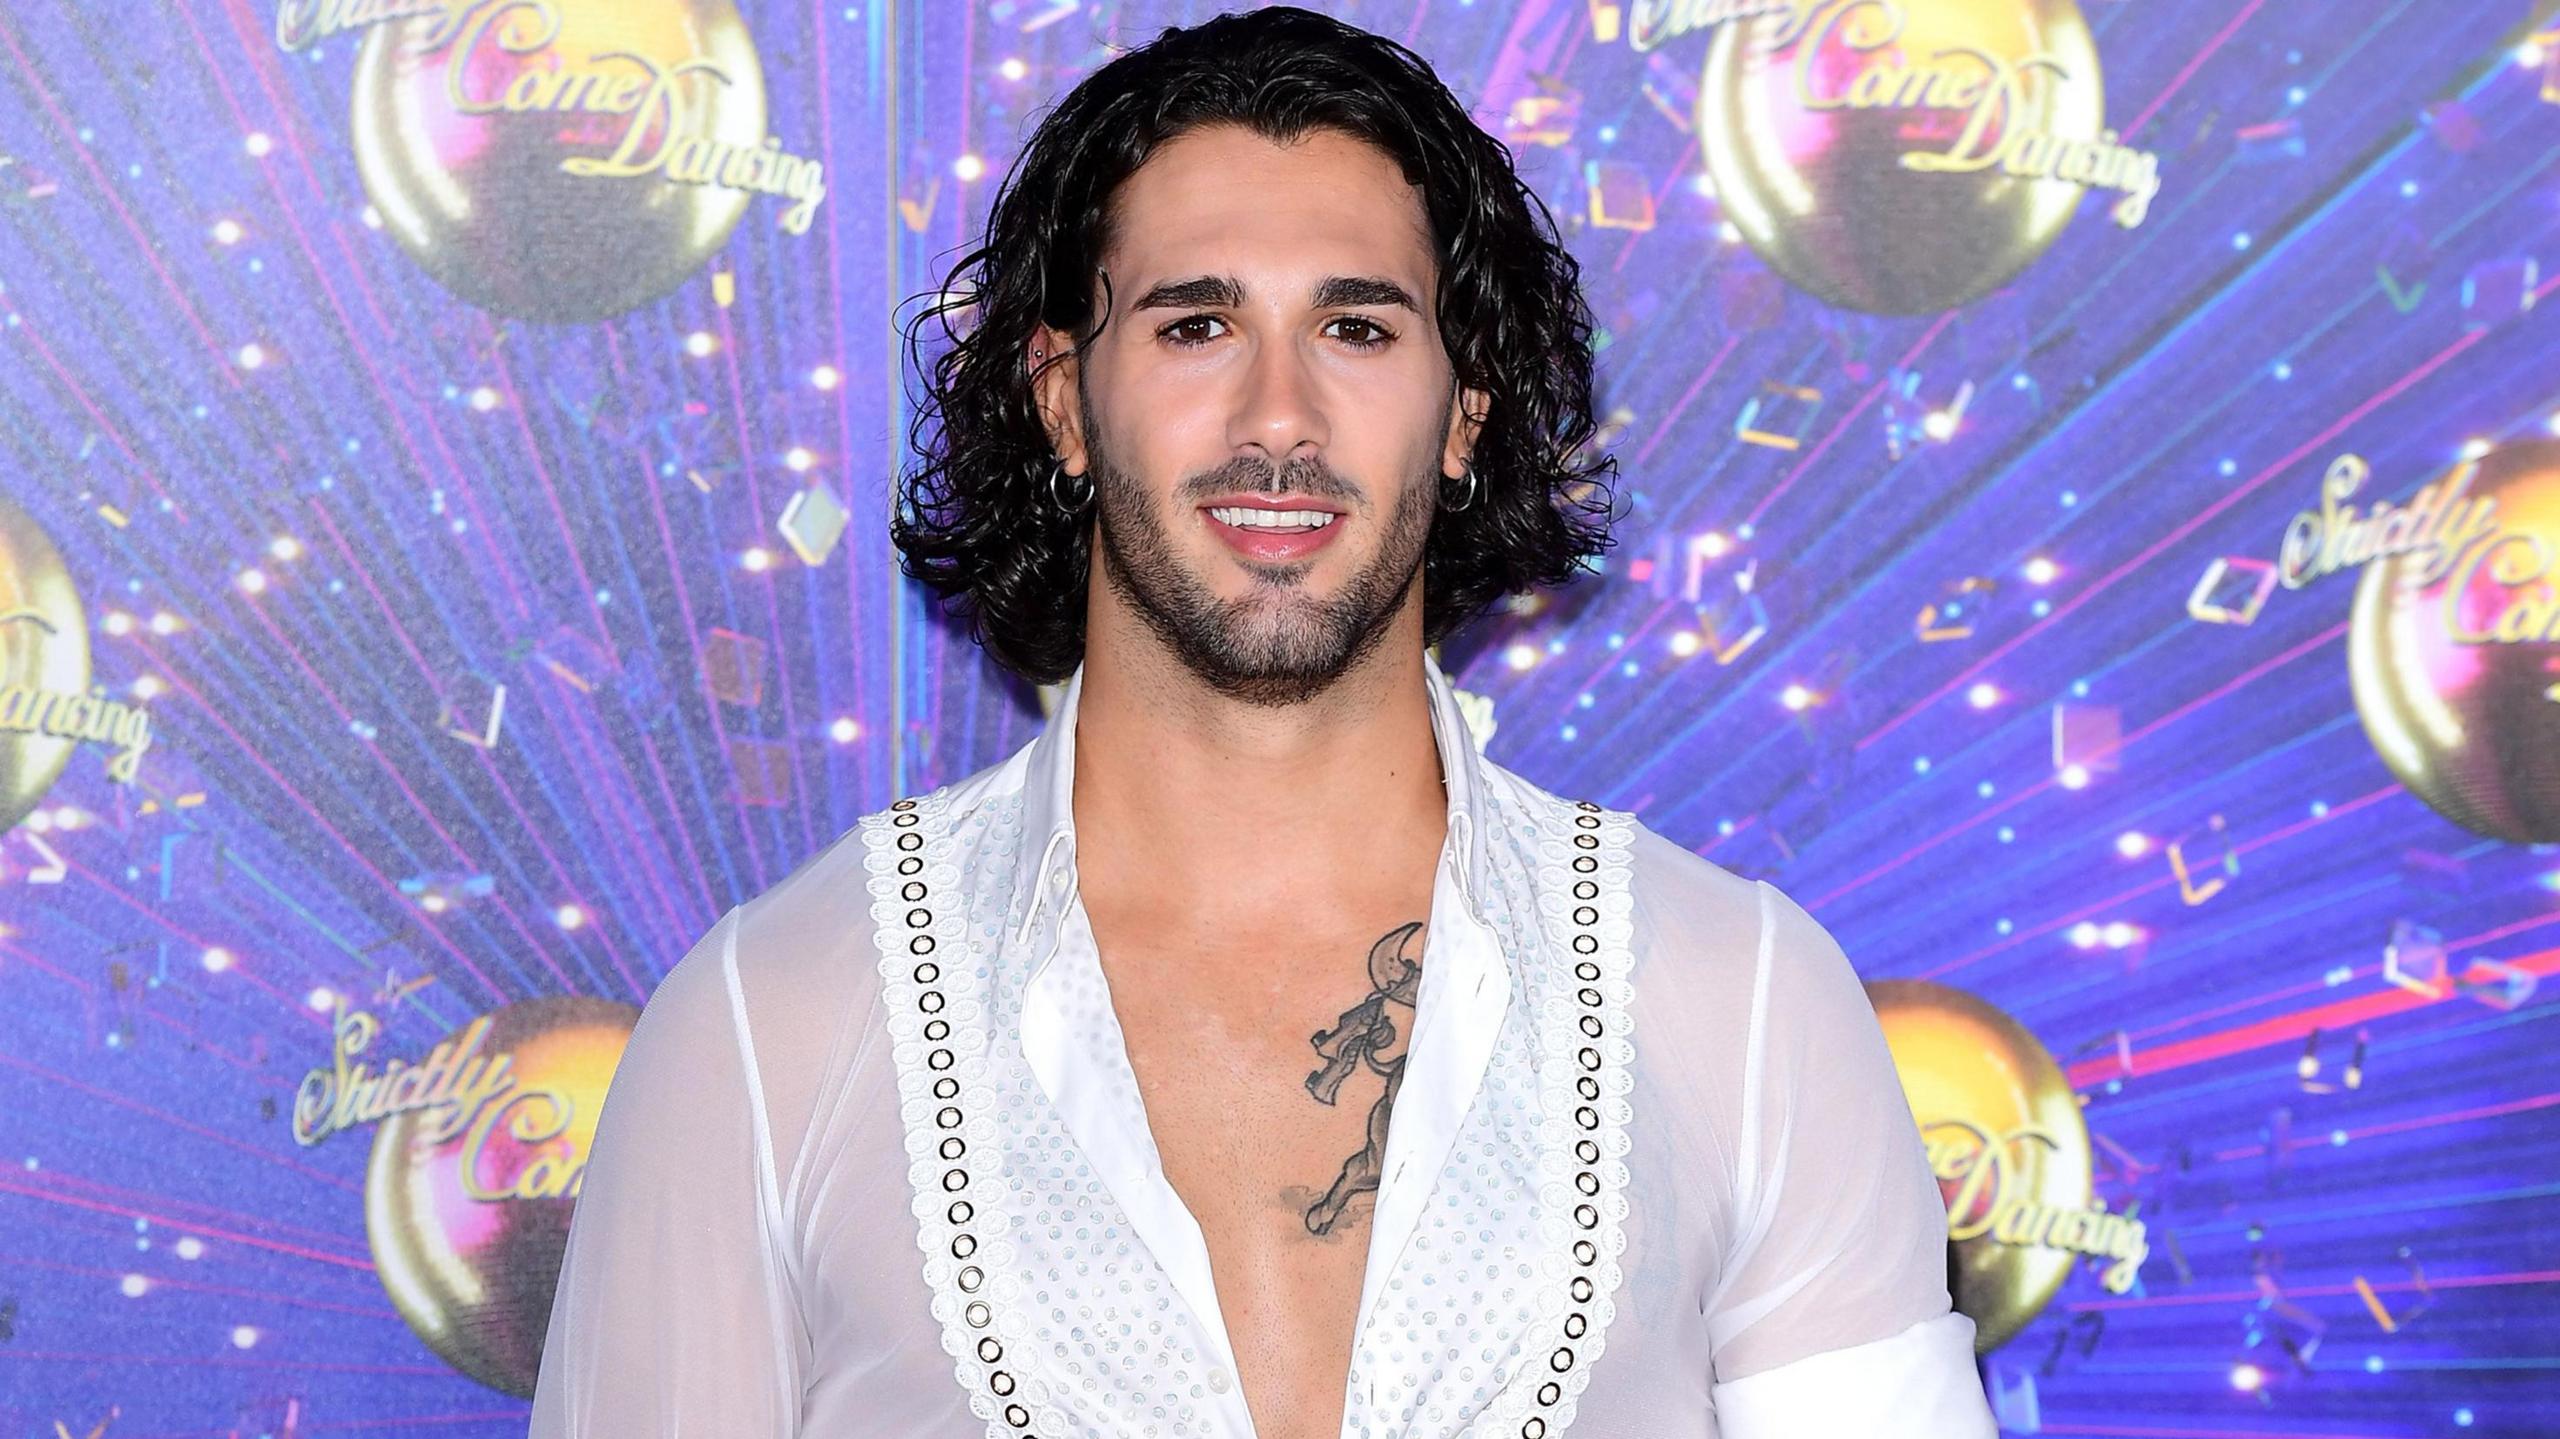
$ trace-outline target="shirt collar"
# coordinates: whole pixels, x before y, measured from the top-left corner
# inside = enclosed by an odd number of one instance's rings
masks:
[[[1066,681],[1047,728],[1027,748],[1024,782],[1023,837],[1014,875],[1013,926],[1024,935],[1044,913],[1053,921],[1061,915],[1074,883],[1075,834],[1072,807],[1076,720],[1084,669],[1081,663]],[[1474,918],[1484,919],[1485,768],[1450,682],[1428,649],[1422,657],[1430,721],[1446,793],[1449,861],[1454,865],[1463,899]]]

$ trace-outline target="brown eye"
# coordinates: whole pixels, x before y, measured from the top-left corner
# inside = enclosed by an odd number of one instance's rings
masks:
[[[1196,315],[1183,318],[1167,324],[1158,332],[1160,337],[1171,341],[1178,346],[1188,348],[1207,343],[1213,336],[1202,332],[1201,327],[1222,323],[1216,316]]]
[[[1334,325],[1351,327],[1356,333],[1342,337],[1353,349],[1368,350],[1379,348],[1393,340],[1394,333],[1375,321],[1361,316],[1345,316],[1333,321]]]

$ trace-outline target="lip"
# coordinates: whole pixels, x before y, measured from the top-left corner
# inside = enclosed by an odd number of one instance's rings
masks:
[[[1343,510],[1297,497],[1238,495],[1214,499],[1199,506],[1199,513],[1213,533],[1240,556],[1262,563],[1287,563],[1307,559],[1332,542],[1336,532],[1343,527]],[[1230,507],[1255,509],[1269,512],[1311,510],[1336,515],[1334,522],[1315,528],[1278,531],[1247,529],[1218,520],[1211,510]]]

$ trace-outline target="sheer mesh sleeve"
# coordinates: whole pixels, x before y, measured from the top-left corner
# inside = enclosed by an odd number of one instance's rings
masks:
[[[1715,1400],[1724,1439],[1990,1439],[1994,1427],[1973,1364],[1971,1320],[1952,1310],[1947,1283],[1944,1207],[1875,1013],[1841,947],[1802,908],[1765,882],[1758,885],[1759,932],[1736,1146],[1736,1234],[1708,1310]]]
[[[797,1434],[808,1343],[791,1291],[769,1120],[735,954],[740,911],[732,908],[664,978],[646,1005],[612,1079],[581,1185],[547,1333],[530,1425],[530,1439],[780,1439]]]

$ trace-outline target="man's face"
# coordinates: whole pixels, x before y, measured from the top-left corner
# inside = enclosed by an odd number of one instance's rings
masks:
[[[1291,704],[1327,687],[1418,604],[1420,569],[1441,476],[1460,474],[1484,397],[1456,391],[1434,308],[1435,257],[1419,195],[1384,153],[1335,131],[1318,131],[1287,147],[1224,125],[1193,131],[1160,147],[1117,194],[1114,235],[1103,262],[1111,311],[1069,404],[1064,365],[1045,378],[1043,408],[1075,415],[1058,453],[1095,483],[1100,606],[1120,606],[1212,688],[1261,704]]]

